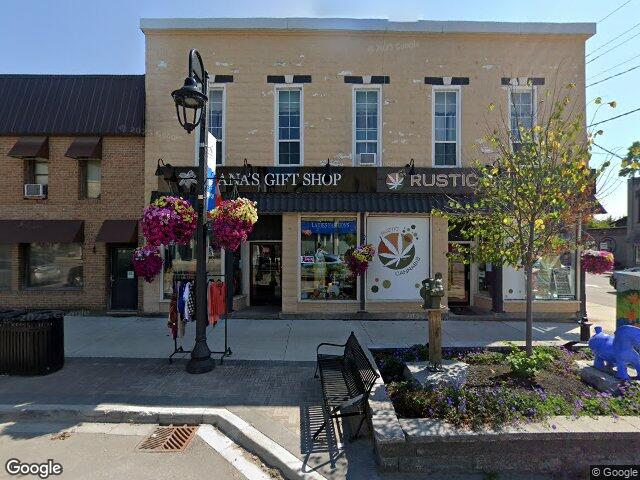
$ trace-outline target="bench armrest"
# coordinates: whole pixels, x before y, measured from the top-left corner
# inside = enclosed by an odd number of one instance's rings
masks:
[[[317,356],[319,352],[321,346],[331,346],[340,347],[344,347],[347,345],[345,344],[340,344],[328,343],[324,342],[326,343],[320,343],[317,347]]]

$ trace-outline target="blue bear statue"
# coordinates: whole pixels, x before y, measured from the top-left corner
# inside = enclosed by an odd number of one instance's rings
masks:
[[[590,339],[588,344],[594,355],[594,367],[605,372],[615,366],[616,368],[616,377],[622,380],[629,380],[630,378],[627,372],[627,365],[632,365],[640,376],[640,356],[634,348],[640,347],[640,328],[629,325],[624,325],[617,328],[613,336],[603,333],[601,326],[595,326],[595,333]]]

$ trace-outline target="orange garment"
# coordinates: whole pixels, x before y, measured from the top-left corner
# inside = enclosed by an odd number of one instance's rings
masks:
[[[208,290],[208,316],[210,325],[215,325],[219,320],[221,315],[227,314],[226,303],[226,287],[225,283],[219,282],[210,282]]]

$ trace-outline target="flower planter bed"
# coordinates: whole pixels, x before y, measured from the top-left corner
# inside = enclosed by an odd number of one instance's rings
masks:
[[[554,361],[536,373],[533,380],[515,377],[504,359],[507,349],[471,353],[460,349],[445,349],[445,357],[462,359],[470,364],[467,384],[459,389],[444,387],[431,391],[421,391],[399,377],[404,361],[425,360],[426,347],[422,346],[395,351],[376,351],[374,355],[382,376],[374,387],[369,405],[371,413],[376,459],[381,469],[428,473],[487,473],[496,472],[553,474],[570,473],[573,479],[585,475],[590,465],[634,463],[640,443],[640,388],[624,385],[617,396],[598,393],[579,379],[574,360],[586,357],[586,352],[576,353],[555,347],[544,349],[553,354]]]

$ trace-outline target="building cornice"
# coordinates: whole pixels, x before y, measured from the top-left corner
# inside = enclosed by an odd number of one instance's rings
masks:
[[[533,22],[494,22],[472,21],[442,21],[422,20],[411,22],[392,21],[384,19],[312,18],[141,18],[140,27],[143,32],[162,31],[193,30],[231,31],[236,30],[308,31],[384,32],[438,34],[506,34],[539,35],[580,35],[590,37],[596,33],[596,23],[555,23]]]

